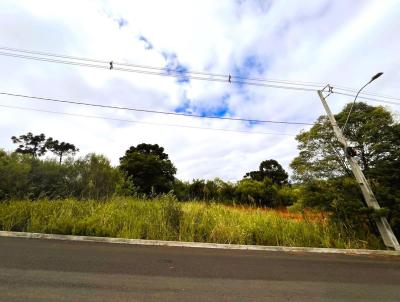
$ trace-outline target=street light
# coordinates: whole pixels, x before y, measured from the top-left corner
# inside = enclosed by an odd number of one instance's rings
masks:
[[[383,75],[383,72],[380,72],[376,74],[370,79],[370,81],[360,88],[360,89],[357,93],[351,107],[346,119],[344,126],[342,127],[342,131],[343,133],[346,126],[350,116],[355,103],[357,98],[359,94],[365,87],[378,78],[382,75]]]

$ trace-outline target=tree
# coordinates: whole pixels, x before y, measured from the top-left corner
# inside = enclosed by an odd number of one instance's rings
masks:
[[[42,198],[51,199],[70,198],[103,200],[109,198],[115,194],[121,195],[125,195],[134,193],[134,187],[124,179],[124,176],[118,168],[113,167],[108,159],[101,155],[89,154],[83,158],[76,160],[69,158],[60,165],[57,160],[51,159],[43,159],[35,158],[27,154],[22,154],[14,152],[8,153],[0,149],[0,200],[31,199],[33,200]]]
[[[258,206],[271,206],[276,196],[278,190],[278,186],[272,183],[272,181],[267,177],[262,180],[264,181],[259,181],[251,179],[244,179],[238,182],[235,193],[237,200],[241,203],[245,203],[252,204]]]
[[[288,180],[288,174],[276,160],[270,159],[271,160],[266,160],[260,163],[259,170],[257,171],[252,171],[247,173],[244,177],[245,178],[249,178],[253,180],[259,181],[263,181],[263,179],[267,177],[268,178],[275,184],[280,185],[286,184]]]
[[[394,133],[396,125],[390,112],[381,106],[377,107],[371,106],[364,103],[356,103],[354,107],[346,128],[344,134],[350,144],[353,148],[356,154],[355,158],[357,159],[363,171],[367,174],[381,162],[387,162],[393,153],[400,152],[400,145],[396,142]],[[345,161],[345,157],[341,145],[337,140],[327,117],[325,116],[320,116],[313,127],[309,131],[301,132],[296,138],[298,142],[299,155],[294,159],[290,165],[294,172],[294,179],[301,180],[309,180],[314,178],[323,179],[347,175],[352,176],[351,171]],[[347,104],[343,110],[335,116],[339,127],[343,126],[351,106],[351,104]]]
[[[48,159],[43,160],[36,158],[31,158],[30,163],[30,170],[28,176],[27,194],[25,195],[30,199],[39,199],[43,198],[50,199],[57,199],[74,196],[70,194],[71,184],[66,177],[68,170],[66,166],[57,164],[57,161]]]
[[[80,150],[74,146],[75,145],[69,143],[63,142],[60,143],[58,140],[54,140],[50,137],[51,138],[48,138],[45,144],[45,148],[46,148],[55,154],[59,157],[59,165],[60,163],[61,165],[63,156],[69,155],[74,155]]]
[[[216,178],[212,181],[214,182],[217,189],[217,196],[218,201],[229,204],[233,202],[234,201],[236,184],[229,182],[225,182],[218,178]]]
[[[189,193],[190,199],[200,200],[204,200],[205,198],[205,180],[203,179],[193,179],[192,183],[190,184],[189,185],[188,191]]]
[[[172,163],[168,158],[168,154],[164,153],[164,148],[159,146],[158,144],[147,144],[143,143],[134,147],[130,147],[126,152],[124,156],[120,158],[120,168],[131,179],[138,192],[147,194],[154,193],[164,193],[168,192],[173,188],[174,176],[176,173],[176,169]]]
[[[0,149],[0,200],[11,199],[21,199],[26,197],[27,190],[29,186],[29,182],[28,178],[31,168],[30,161],[27,161],[28,158],[32,160],[32,157],[13,152],[14,153],[8,153]]]
[[[45,144],[45,136],[43,133],[39,135],[34,135],[30,132],[29,132],[25,135],[20,135],[18,138],[14,136],[11,137],[13,143],[18,144],[19,144],[18,148],[16,150],[17,153],[25,154],[29,154],[33,156],[33,157],[37,157],[41,156],[45,154],[47,150]]]
[[[396,235],[400,236],[400,180],[398,172],[400,168],[400,124],[395,122],[391,113],[382,106],[375,107],[362,103],[356,103],[344,132],[345,136],[355,152],[354,158],[358,161],[365,175],[371,184],[374,192],[381,206],[389,209],[388,219]],[[330,198],[313,198],[330,209],[334,209],[328,205],[338,201],[348,202],[346,211],[339,215],[337,211],[333,213],[342,217],[346,212],[350,212],[349,207],[358,205],[359,210],[353,208],[351,216],[356,219],[361,213],[362,200],[359,187],[352,191],[351,198],[347,195],[339,198],[339,193],[345,188],[342,184],[348,176],[354,178],[345,161],[345,156],[341,144],[337,141],[327,117],[320,116],[313,127],[308,131],[299,133],[296,138],[298,142],[299,155],[294,159],[290,165],[294,173],[294,179],[301,181],[309,187],[312,192],[307,195],[309,199],[316,194],[315,186],[308,185],[316,180],[325,180],[330,189]],[[335,116],[339,127],[343,126],[352,103],[346,105],[342,111]],[[320,192],[328,192],[324,187]]]
[[[190,186],[189,182],[178,180],[180,179],[175,178],[173,185],[173,192],[176,198],[180,201],[186,201],[190,199],[189,194],[189,186]]]
[[[191,182],[185,182],[175,179],[173,189],[174,193],[178,200],[203,200],[208,201],[212,200],[232,204],[235,198],[235,194],[236,184],[228,182],[225,182],[218,178],[213,179],[214,180],[195,179]]]
[[[394,124],[391,133],[393,143],[388,151],[388,156],[375,162],[374,168],[368,171],[367,175],[371,182],[372,188],[381,205],[390,209],[388,216],[388,218],[397,237],[400,238],[400,173],[399,175],[400,167],[400,150],[399,146],[400,138],[400,124]]]
[[[74,180],[76,190],[75,195],[80,195],[79,198],[90,199],[94,199],[98,200],[110,198],[115,193],[117,188],[121,185],[121,180],[123,176],[120,170],[111,166],[110,161],[105,156],[97,154],[91,153],[80,159],[79,159],[74,162],[70,159],[72,166],[75,177],[71,178]]]

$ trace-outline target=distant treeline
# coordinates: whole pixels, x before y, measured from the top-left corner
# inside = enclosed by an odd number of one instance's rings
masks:
[[[180,201],[196,200],[209,201],[216,201],[226,203],[250,204],[258,206],[277,207],[291,205],[296,199],[294,192],[287,183],[287,175],[276,161],[267,161],[280,168],[283,175],[283,180],[271,179],[266,176],[259,179],[246,178],[237,182],[225,182],[221,179],[207,180],[196,179],[191,182],[184,182],[172,177],[171,181],[164,179],[159,175],[155,175],[155,180],[148,175],[135,175],[135,178],[129,175],[122,165],[118,167],[113,167],[108,159],[101,155],[92,154],[76,159],[69,157],[61,163],[53,159],[43,159],[16,152],[6,152],[0,150],[0,200],[27,199],[63,199],[67,198],[104,200],[116,196],[127,196],[132,195],[144,197],[153,197],[159,194],[172,192]],[[140,187],[141,182],[148,181],[149,186]],[[150,164],[142,174],[149,174]]]

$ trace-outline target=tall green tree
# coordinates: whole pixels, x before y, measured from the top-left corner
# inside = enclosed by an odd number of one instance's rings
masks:
[[[398,172],[400,168],[400,124],[394,120],[393,115],[382,106],[371,106],[361,102],[355,104],[344,133],[349,143],[355,151],[354,157],[360,165],[365,175],[371,184],[374,192],[381,206],[389,209],[388,218],[396,234],[400,236],[400,180]],[[354,208],[350,218],[357,219],[361,209],[362,200],[358,186],[353,191],[351,199],[348,193],[344,192],[342,184],[348,177],[353,178],[352,172],[346,163],[341,144],[337,141],[327,117],[320,116],[313,127],[308,131],[300,133],[296,138],[298,142],[299,155],[293,160],[290,166],[293,170],[295,179],[306,184],[306,189],[310,194],[303,192],[303,196],[307,195],[309,199],[316,194],[315,180],[324,180],[331,193],[331,198],[314,198],[313,200],[328,209],[333,209],[332,204],[341,200],[346,203],[347,209],[358,206],[359,210]],[[339,127],[343,126],[352,103],[346,105],[342,111],[335,116]],[[341,217],[351,210],[346,210]],[[324,188],[321,192],[328,191]],[[354,201],[348,203],[349,199]]]
[[[79,150],[75,145],[68,143],[64,142],[60,142],[50,137],[46,140],[45,147],[46,148],[59,157],[59,164],[63,163],[62,162],[63,157],[69,155],[75,155]]]
[[[45,154],[47,150],[45,145],[46,141],[46,137],[43,133],[39,135],[34,135],[30,132],[29,132],[25,135],[20,135],[19,137],[13,136],[12,135],[11,139],[15,144],[19,144],[16,150],[17,153],[25,154],[29,154],[33,156],[33,157],[37,157],[41,156]]]
[[[174,176],[177,170],[168,158],[168,154],[164,153],[164,148],[156,144],[148,144],[142,143],[135,147],[133,146],[128,149],[123,157],[120,158],[120,168],[131,180],[139,192],[147,194],[154,193],[165,193],[169,191],[173,188]]]
[[[245,174],[244,178],[249,178],[253,180],[259,181],[263,181],[265,179],[263,178],[268,178],[275,184],[282,185],[288,182],[288,174],[283,168],[276,160],[272,159],[269,160],[266,160],[260,163],[259,170],[257,171],[252,171]]]
[[[345,129],[344,134],[356,153],[355,157],[363,170],[367,174],[380,163],[393,160],[393,154],[399,152],[400,146],[394,135],[395,129],[398,125],[394,121],[391,113],[381,106],[375,107],[361,102],[355,104],[348,123]],[[351,175],[351,171],[345,161],[345,157],[341,145],[337,140],[327,117],[325,116],[320,116],[313,127],[309,131],[305,131],[297,135],[299,154],[292,162],[290,166],[293,170],[295,179],[299,180],[320,179],[326,179],[340,176]],[[335,115],[339,127],[342,127],[352,104],[348,104],[339,114]]]

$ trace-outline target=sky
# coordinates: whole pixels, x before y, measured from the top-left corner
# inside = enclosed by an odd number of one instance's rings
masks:
[[[110,61],[152,66],[169,70],[195,71],[252,78],[277,79],[338,85],[359,89],[377,72],[384,72],[383,76],[371,84],[365,91],[391,96],[400,97],[400,41],[397,37],[400,27],[400,4],[397,0],[277,1],[244,0],[96,1],[25,1],[1,0],[0,5],[0,47],[9,47]],[[245,173],[257,169],[262,160],[275,159],[290,172],[289,164],[298,153],[295,135],[308,127],[300,125],[272,124],[173,116],[54,103],[0,95],[0,105],[24,107],[75,114],[91,115],[135,121],[129,122],[80,117],[0,107],[0,148],[10,151],[15,149],[10,137],[32,132],[75,144],[80,150],[78,157],[92,152],[103,154],[116,166],[128,147],[143,143],[162,145],[177,169],[177,177],[183,180],[220,178],[232,181],[240,180]],[[286,90],[223,82],[200,81],[186,77],[176,78],[42,62],[9,57],[0,55],[0,91],[35,96],[154,110],[251,119],[287,121],[313,123],[324,111],[316,92]],[[338,112],[353,98],[334,94],[328,100],[333,112]],[[381,104],[398,116],[400,105]],[[243,132],[198,129],[195,127],[234,130]],[[373,106],[380,103],[365,101]]]

